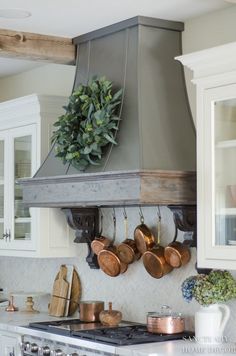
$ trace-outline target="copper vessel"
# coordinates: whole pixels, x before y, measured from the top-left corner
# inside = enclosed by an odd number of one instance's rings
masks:
[[[93,252],[97,255],[99,254],[99,252],[107,247],[111,244],[111,240],[110,239],[103,236],[101,236],[99,237],[94,239],[91,243],[91,247]]]
[[[136,227],[134,231],[134,240],[136,244],[138,251],[142,254],[147,251],[151,249],[155,246],[155,239],[150,229],[143,223],[145,222],[141,222],[141,224]]]
[[[98,263],[102,271],[108,275],[112,277],[116,277],[117,276],[121,273],[123,273],[127,270],[128,266],[128,265],[120,260],[116,246],[109,246],[109,247],[99,252],[98,257]]]
[[[152,312],[147,314],[147,328],[148,332],[154,333],[169,334],[174,334],[183,332],[185,328],[185,322],[184,318],[181,313],[173,313],[171,309],[167,306],[163,306],[160,313],[156,313]]]
[[[191,257],[190,248],[186,245],[177,241],[174,241],[165,247],[164,255],[166,260],[172,267],[177,268],[183,266],[188,263]]]
[[[99,236],[94,239],[91,243],[91,248],[93,252],[97,255],[102,250],[112,244],[112,241],[108,238],[103,236],[103,215],[101,211],[100,224],[100,229]]]
[[[119,257],[121,261],[127,264],[133,263],[133,262],[137,260],[141,257],[141,253],[138,250],[135,241],[132,239],[125,239],[117,248]]]
[[[150,251],[146,251],[143,256],[143,263],[145,268],[150,275],[155,278],[159,279],[173,270],[173,267],[169,265],[165,259],[164,254],[164,249],[162,246],[158,245]]]
[[[84,322],[95,322],[99,321],[99,316],[100,312],[104,310],[104,302],[102,301],[84,301],[79,303],[79,306],[80,320]]]

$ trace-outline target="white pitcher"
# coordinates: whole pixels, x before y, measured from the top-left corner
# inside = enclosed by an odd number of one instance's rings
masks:
[[[208,306],[201,306],[199,311],[195,313],[195,338],[198,343],[207,344],[218,344],[223,342],[224,340],[223,332],[230,315],[230,311],[229,307],[223,304],[213,304]]]

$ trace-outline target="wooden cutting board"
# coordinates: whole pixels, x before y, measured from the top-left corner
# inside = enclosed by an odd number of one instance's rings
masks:
[[[56,277],[55,281],[54,281],[52,294],[49,309],[49,315],[54,316],[61,317],[59,316],[64,316],[67,299],[69,284],[66,280],[67,272],[67,268],[65,265],[61,265],[59,273]]]
[[[81,285],[80,279],[78,274],[76,270],[74,269],[73,273],[72,284],[70,299],[70,302],[68,315],[70,316],[74,314],[77,310],[78,308],[82,290]]]

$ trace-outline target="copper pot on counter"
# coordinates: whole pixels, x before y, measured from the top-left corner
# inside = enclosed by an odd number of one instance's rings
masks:
[[[151,312],[147,314],[147,328],[148,332],[162,334],[175,334],[183,332],[185,329],[185,322],[184,318],[181,313],[172,312],[171,308],[165,305],[161,307],[161,312]]]
[[[79,306],[80,320],[84,322],[99,322],[99,316],[100,312],[104,310],[104,302],[102,301],[83,301],[79,303]]]

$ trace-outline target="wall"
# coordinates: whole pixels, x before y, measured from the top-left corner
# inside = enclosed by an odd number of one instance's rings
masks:
[[[223,44],[236,41],[235,21],[236,17],[236,4],[223,10],[217,11],[185,22],[185,29],[182,40],[184,54],[193,52],[216,46],[223,45]],[[196,95],[195,86],[191,82],[192,77],[192,73],[189,69],[185,69],[185,73],[186,83],[187,90],[194,122],[196,121],[196,103],[195,99]]]
[[[73,84],[75,70],[74,66],[54,64],[47,64],[19,74],[12,76],[10,76],[0,79],[0,101],[3,101],[16,98],[22,96],[35,93],[39,94],[68,96],[71,92]]]
[[[50,293],[55,276],[62,263],[74,264],[79,272],[82,284],[82,299],[101,299],[107,301],[113,301],[115,308],[122,310],[125,319],[145,322],[146,311],[159,310],[162,304],[170,304],[175,310],[182,311],[187,315],[193,316],[199,306],[194,302],[188,304],[184,302],[181,296],[180,286],[182,281],[191,274],[195,274],[196,250],[192,249],[192,257],[190,262],[187,266],[175,270],[160,280],[155,279],[148,275],[140,261],[130,266],[126,273],[115,278],[108,277],[101,270],[90,270],[85,261],[87,250],[86,245],[81,245],[78,257],[73,259],[31,259],[0,257],[0,286],[10,291],[17,291],[22,290],[26,291],[33,290],[42,291]],[[0,101],[36,92],[42,94],[69,95],[73,84],[74,68],[56,65],[47,65],[16,76],[0,79]],[[235,25],[236,7],[232,7],[205,16],[187,21],[183,38],[183,52],[186,53],[226,43],[236,39]],[[162,242],[165,246],[174,236],[174,226],[171,213],[166,207],[162,207]],[[236,334],[233,321],[236,316],[236,306],[234,301],[229,303],[231,310],[231,319],[227,326],[226,334],[235,338]],[[194,89],[190,81],[191,73],[186,73],[187,86],[192,111],[195,117],[195,102]],[[138,222],[138,212],[136,208],[128,209],[129,227],[130,235]],[[154,226],[156,218],[156,208],[144,208],[146,224]],[[121,241],[124,237],[122,217],[122,210],[118,209],[118,226],[117,241]],[[109,209],[105,215],[106,226],[104,230],[111,237],[111,213]],[[48,297],[36,303],[41,310],[46,310]],[[16,302],[22,308],[23,300],[19,296]]]

